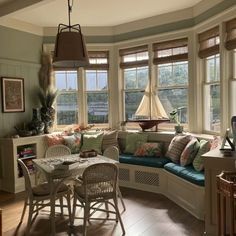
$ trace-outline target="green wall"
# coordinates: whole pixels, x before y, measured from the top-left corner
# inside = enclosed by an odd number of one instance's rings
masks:
[[[4,137],[12,134],[15,132],[14,127],[15,125],[19,126],[25,122],[26,123],[30,121],[32,117],[32,108],[38,106],[37,96],[35,94],[38,87],[38,73],[40,66],[40,58],[42,47],[42,37],[38,36],[28,33],[0,26],[0,75],[1,77],[5,76],[12,77],[24,78],[25,98],[25,112],[15,113],[2,113],[2,93],[0,96],[1,101],[0,106],[0,137]]]

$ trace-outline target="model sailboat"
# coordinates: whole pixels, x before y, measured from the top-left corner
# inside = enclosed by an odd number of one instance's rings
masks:
[[[160,100],[156,95],[155,93],[151,91],[151,86],[149,86],[149,82],[146,88],[142,99],[135,113],[136,118],[137,117],[145,117],[142,119],[136,119],[131,121],[134,122],[138,122],[143,132],[147,129],[153,128],[155,125],[155,131],[159,130],[158,129],[158,124],[163,123],[161,122],[166,122],[170,121]]]

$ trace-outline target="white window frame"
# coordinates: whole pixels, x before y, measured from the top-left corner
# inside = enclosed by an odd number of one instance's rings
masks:
[[[203,129],[204,133],[215,134],[219,134],[221,131],[221,124],[222,120],[220,120],[220,127],[219,131],[208,130],[206,126],[207,126],[206,123],[209,118],[210,118],[206,111],[208,107],[209,109],[210,103],[210,96],[207,96],[208,92],[208,87],[209,89],[211,85],[217,85],[221,86],[220,76],[218,81],[207,81],[207,62],[208,58],[213,57],[215,58],[214,63],[215,66],[213,67],[215,68],[214,73],[216,77],[216,57],[218,57],[220,61],[220,55],[219,53],[214,55],[213,55],[203,59],[204,61],[204,72],[203,91]],[[220,105],[220,111],[221,109],[221,103]],[[219,69],[220,67],[220,62],[219,63]],[[219,77],[220,75],[220,70],[219,72]],[[221,89],[220,92],[221,94]],[[210,119],[209,121],[211,122]],[[221,98],[221,95],[220,96]],[[210,126],[210,123],[209,124]]]
[[[188,80],[186,85],[176,85],[164,86],[160,86],[159,82],[158,71],[158,65],[155,65],[155,76],[156,86],[155,90],[157,91],[157,96],[159,92],[159,90],[170,89],[187,89],[187,110],[188,122],[185,124],[181,123],[182,126],[184,126],[184,130],[188,130],[189,126],[188,127],[189,121],[189,93],[189,61],[184,61],[181,63],[187,63],[188,69]],[[176,124],[174,123],[160,123],[158,127],[159,130],[173,130],[173,129]],[[175,62],[172,62],[168,63],[160,64],[160,66],[169,65],[171,65],[172,69],[172,76],[173,74],[173,67]],[[178,62],[176,63],[180,63],[182,62]],[[167,115],[169,116],[168,112]]]
[[[107,93],[108,103],[108,122],[106,123],[97,123],[93,126],[96,128],[107,128],[109,127],[110,109],[110,105],[109,88],[109,70],[104,69],[100,70],[94,69],[87,69],[89,70],[84,70],[84,81],[85,87],[84,91],[85,95],[85,107],[84,112],[85,110],[86,123],[90,125],[94,125],[93,124],[89,124],[88,119],[88,110],[87,99],[88,93],[93,93],[97,94],[102,93]],[[86,85],[86,72],[88,71],[94,71],[96,74],[96,85],[97,83],[97,76],[99,71],[106,71],[107,73],[107,89],[105,90],[87,90]]]
[[[55,73],[58,72],[65,73],[65,76],[68,72],[72,71],[77,73],[77,90],[75,90],[77,95],[77,101],[78,107],[77,111],[78,119],[78,123],[80,123],[79,114],[80,107],[79,96],[79,74],[78,70],[74,70],[68,69],[70,70],[61,70],[55,71]],[[75,125],[73,124],[62,124],[64,125],[57,124],[57,101],[56,101],[54,106],[55,106],[56,111],[54,125],[54,130],[62,130],[66,127],[71,125]],[[63,91],[59,91],[59,93],[63,94],[67,94],[74,93],[74,91],[70,91],[67,90]],[[56,77],[55,79],[55,84],[56,82]],[[56,85],[55,86],[56,88]]]

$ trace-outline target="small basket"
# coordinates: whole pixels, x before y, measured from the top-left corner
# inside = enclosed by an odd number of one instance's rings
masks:
[[[96,157],[97,155],[98,154],[96,150],[88,150],[80,152],[80,157],[83,158]]]

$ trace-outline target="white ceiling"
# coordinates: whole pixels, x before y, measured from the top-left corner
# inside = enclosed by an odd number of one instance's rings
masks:
[[[72,24],[80,23],[83,26],[113,26],[145,18],[175,11],[191,7],[200,2],[202,0],[74,0],[72,15]],[[29,23],[43,27],[54,27],[61,23],[68,24],[67,4],[67,0],[44,0],[39,3],[10,14],[10,17]],[[11,0],[0,0],[0,5],[3,3],[13,1]]]

